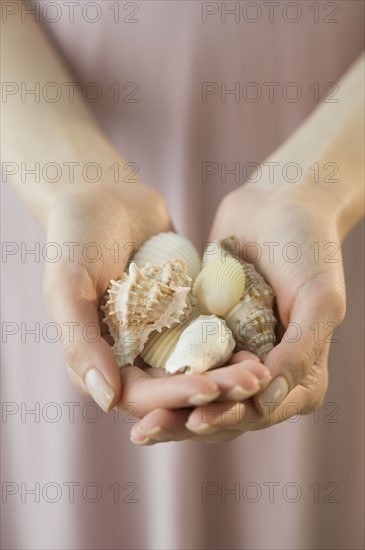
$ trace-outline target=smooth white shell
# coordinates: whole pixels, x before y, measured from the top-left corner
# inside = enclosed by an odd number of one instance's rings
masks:
[[[201,312],[206,314],[211,313],[221,316],[225,316],[240,300],[244,294],[245,284],[245,274],[242,265],[231,257],[227,257],[223,262],[219,259],[207,264],[197,277],[193,286],[193,295],[198,299],[198,307]]]
[[[214,315],[208,316],[200,316],[190,324],[182,333],[174,350],[167,361],[165,367],[166,371],[170,373],[176,373],[180,371],[190,374],[195,374],[202,373],[212,368],[223,365],[231,356],[235,346],[235,342],[231,331],[223,320]]]
[[[194,280],[201,269],[201,261],[198,252],[190,241],[185,237],[176,233],[170,232],[165,232],[154,236],[144,243],[133,257],[133,261],[137,263],[139,268],[144,267],[148,262],[154,265],[158,265],[170,260],[183,259],[186,263],[188,274]]]

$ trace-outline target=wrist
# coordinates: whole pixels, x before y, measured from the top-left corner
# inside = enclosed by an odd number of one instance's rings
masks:
[[[167,206],[161,194],[142,183],[123,183],[117,184],[107,180],[97,184],[85,185],[77,185],[66,187],[49,201],[46,214],[42,222],[47,229],[54,218],[60,219],[66,213],[77,218],[80,211],[87,221],[87,222],[102,229],[113,226],[115,230],[114,238],[118,240],[118,235],[125,237],[128,232],[129,238],[139,245],[156,233],[171,230],[171,223]]]
[[[283,196],[286,196],[286,200],[290,203],[305,207],[311,210],[316,217],[325,221],[335,229],[339,237],[341,243],[351,230],[362,217],[363,202],[356,197],[354,197],[342,187],[340,182],[324,184],[313,183],[309,178],[304,178],[298,185],[290,186],[282,186],[278,191],[279,196],[277,200],[285,200]]]
[[[305,208],[313,213],[316,217],[324,220],[335,228],[341,241],[345,238],[347,234],[357,222],[361,219],[362,205],[362,200],[358,201],[358,212],[356,212],[355,202],[351,196],[344,194],[343,189],[340,182],[322,183],[313,182],[313,174],[308,169],[307,173],[303,174],[299,181],[293,182],[286,181],[282,178],[278,178],[273,181],[268,181],[266,178],[261,181],[255,183],[249,182],[237,190],[240,194],[241,189],[243,193],[252,192],[261,195],[260,200],[265,201],[267,200],[274,204],[278,203],[289,209],[294,208]]]

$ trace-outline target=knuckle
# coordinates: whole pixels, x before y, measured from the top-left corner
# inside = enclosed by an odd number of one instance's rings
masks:
[[[148,415],[148,419],[152,426],[153,425],[157,425],[163,427],[163,425],[166,421],[167,414],[165,410],[161,408],[157,408],[149,413]]]
[[[120,407],[124,410],[126,410],[131,407],[131,404],[135,404],[138,414],[135,414],[138,418],[149,412],[148,407],[143,404],[140,398],[143,391],[143,384],[147,381],[144,379],[137,378],[133,376],[129,376],[129,373],[132,373],[135,367],[131,366],[123,367],[122,380],[122,386],[120,403]],[[141,406],[137,405],[137,403],[141,403]]]
[[[311,396],[304,404],[301,411],[301,414],[307,416],[312,414],[323,404],[325,395],[326,392],[325,392],[317,397],[315,395],[311,395]]]
[[[66,364],[67,370],[68,375],[70,380],[75,387],[82,395],[86,396],[90,396],[90,394],[85,383],[79,375],[79,374],[75,372],[75,371],[70,365]]]
[[[168,213],[168,209],[167,204],[162,194],[158,191],[156,189],[150,188],[149,192],[151,196],[151,199],[154,203],[158,209],[167,214]]]
[[[321,406],[324,402],[326,394],[327,394],[328,386],[328,372],[326,368],[323,372],[323,374],[320,378],[313,391],[314,404],[317,406]]]
[[[66,335],[62,335],[61,342],[63,349],[64,354],[67,364],[72,368],[78,364],[80,355],[79,351],[79,347],[76,343],[71,341]]]
[[[297,361],[296,370],[294,374],[295,382],[293,385],[294,386],[301,382],[302,380],[306,379],[310,372],[313,364],[315,360],[314,350],[302,349]]]
[[[169,209],[166,201],[163,195],[157,190],[152,188],[148,188],[146,192],[146,200],[148,200],[148,203],[155,218],[159,220],[159,223],[163,222],[163,225],[166,226],[166,231],[170,224],[170,218]]]
[[[320,370],[322,371],[317,371],[315,376],[309,379],[304,387],[306,394],[306,399],[303,406],[302,415],[310,415],[322,405],[324,401],[327,392],[328,386],[328,373],[327,369]]]
[[[126,401],[121,400],[118,404],[118,408],[128,414],[127,415],[123,422],[133,423],[137,420],[134,419],[142,420],[149,411],[144,411],[141,405],[138,404],[138,402],[131,400]]]
[[[314,408],[314,405],[318,405],[319,407],[323,405],[327,391],[327,384],[320,393],[318,393],[314,402],[313,406]]]

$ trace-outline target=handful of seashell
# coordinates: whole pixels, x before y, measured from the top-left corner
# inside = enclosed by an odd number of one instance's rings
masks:
[[[275,343],[275,330],[276,320],[273,312],[274,292],[252,264],[238,258],[239,242],[233,237],[211,244],[205,252],[202,262],[192,243],[183,236],[170,232],[157,234],[144,243],[133,257],[128,269],[118,281],[111,280],[104,308],[106,316],[104,320],[114,340],[113,352],[120,367],[131,365],[139,355],[151,367],[164,369],[169,373],[201,373],[226,363],[234,351],[249,350],[263,360]]]

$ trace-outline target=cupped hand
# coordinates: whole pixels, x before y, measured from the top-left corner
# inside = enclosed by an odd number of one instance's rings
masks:
[[[212,229],[209,241],[221,239],[234,234],[239,239],[241,255],[254,263],[276,292],[277,312],[280,319],[277,344],[263,361],[273,380],[263,389],[259,388],[249,400],[228,395],[227,399],[180,411],[162,409],[150,413],[132,428],[132,440],[139,443],[150,434],[144,444],[152,444],[157,441],[178,440],[191,438],[209,442],[224,442],[234,438],[246,431],[266,428],[295,416],[312,412],[321,404],[326,393],[328,376],[327,365],[330,343],[339,340],[338,328],[345,315],[345,288],[335,205],[329,204],[325,189],[303,186],[293,189],[285,186],[280,190],[249,184],[226,196],[219,207]],[[248,361],[254,361],[251,355],[249,360],[245,351],[232,359],[242,371]],[[224,367],[207,373],[206,378],[225,377],[231,367]]]
[[[65,192],[49,210],[47,225],[47,242],[63,252],[55,261],[45,263],[44,288],[47,305],[52,317],[61,329],[63,347],[70,377],[80,392],[91,396],[106,412],[115,406],[130,410],[132,406],[135,414],[139,418],[158,407],[176,408],[202,404],[216,398],[220,392],[217,383],[202,376],[165,376],[153,369],[141,369],[132,365],[119,370],[115,360],[107,327],[102,321],[104,314],[99,310],[111,279],[118,279],[124,271],[131,256],[146,239],[159,232],[171,229],[170,218],[164,202],[159,194],[141,184],[134,185],[76,187],[71,191]]]

